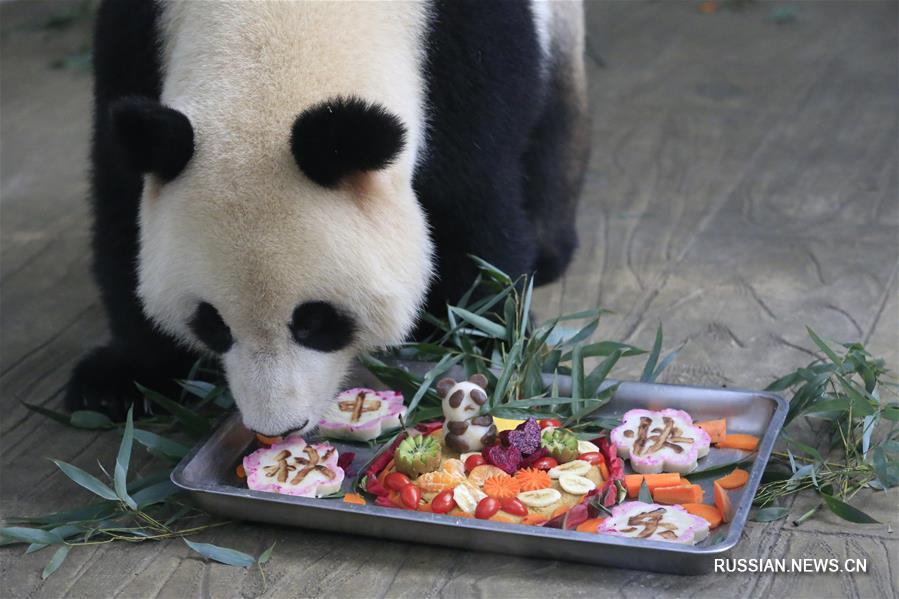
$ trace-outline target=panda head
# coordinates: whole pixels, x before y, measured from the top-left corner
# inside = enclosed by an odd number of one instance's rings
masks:
[[[356,352],[401,342],[415,322],[431,277],[432,249],[425,218],[412,190],[413,152],[404,147],[405,125],[382,107],[353,98],[336,98],[283,117],[274,113],[241,120],[186,104],[177,110],[148,99],[126,98],[110,106],[110,128],[124,166],[145,175],[141,201],[138,291],[145,313],[156,325],[192,347],[218,355],[247,428],[267,434],[311,430],[334,396]]]

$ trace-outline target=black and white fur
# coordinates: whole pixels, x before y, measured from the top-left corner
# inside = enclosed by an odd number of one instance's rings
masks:
[[[220,2],[214,3],[142,0],[107,0],[99,10],[95,38],[95,128],[93,144],[94,240],[95,271],[109,318],[113,340],[84,357],[73,373],[67,396],[68,407],[102,409],[118,415],[136,398],[135,382],[165,391],[203,352],[219,356],[247,427],[268,434],[313,427],[358,351],[397,343],[409,335],[423,306],[439,311],[467,288],[475,274],[469,254],[480,256],[512,274],[536,272],[540,283],[559,277],[576,246],[573,219],[587,153],[582,7],[578,1],[435,0],[428,2]]]

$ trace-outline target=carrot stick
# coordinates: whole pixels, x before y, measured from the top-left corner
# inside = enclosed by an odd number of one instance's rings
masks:
[[[749,473],[743,469],[737,468],[729,474],[716,480],[717,482],[723,489],[735,489],[744,486],[749,478]]]
[[[756,450],[759,440],[757,436],[746,434],[728,434],[725,438],[717,443],[718,448],[731,448],[752,451]]]
[[[346,503],[357,505],[366,505],[366,501],[361,495],[353,493],[348,493],[344,495],[343,500]]]
[[[658,487],[651,491],[654,502],[661,504],[670,504],[699,503],[702,501],[703,493],[699,485],[690,485],[686,486],[676,485],[678,486]]]
[[[634,474],[625,476],[624,482],[628,492],[628,496],[632,498],[637,496],[644,477],[651,493],[657,487],[673,486],[679,484],[682,480],[679,473],[661,473],[659,474]]]
[[[732,505],[727,492],[716,480],[714,483],[714,498],[715,504],[720,513],[721,513],[723,522],[729,522],[732,518]]]
[[[603,522],[604,518],[591,518],[583,522],[576,527],[576,531],[581,532],[595,533],[598,532],[598,528]]]
[[[702,503],[685,503],[680,505],[688,512],[705,519],[709,522],[710,529],[713,529],[719,526],[722,522],[723,518],[719,509],[715,506]]]
[[[236,468],[236,475],[240,478],[242,479],[247,477],[246,471],[245,470],[243,464],[238,464]]]
[[[609,472],[605,462],[600,462],[598,465],[599,470],[602,477],[604,481],[609,479]]]
[[[704,421],[695,423],[698,426],[709,435],[712,443],[717,443],[725,439],[726,435],[726,419],[721,419]]]

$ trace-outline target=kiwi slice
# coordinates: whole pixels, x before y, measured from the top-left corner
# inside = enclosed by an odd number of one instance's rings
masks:
[[[554,428],[544,430],[541,436],[541,446],[547,449],[550,455],[560,463],[565,463],[573,460],[577,458],[579,454],[578,447],[578,437],[572,432],[566,429]]]
[[[402,441],[395,451],[394,458],[396,470],[414,478],[421,474],[434,471],[440,467],[442,450],[438,441],[433,437],[426,435],[418,435],[413,437],[408,437]]]

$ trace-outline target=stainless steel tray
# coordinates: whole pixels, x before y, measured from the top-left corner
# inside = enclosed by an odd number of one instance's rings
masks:
[[[752,465],[748,483],[731,494],[736,509],[733,521],[714,530],[708,539],[693,547],[671,543],[622,539],[613,536],[486,521],[372,506],[351,505],[335,499],[302,498],[248,490],[235,473],[236,464],[256,445],[254,435],[243,427],[237,414],[230,416],[218,429],[189,453],[172,473],[172,482],[192,494],[198,504],[208,511],[231,518],[275,523],[390,539],[437,544],[466,549],[682,574],[697,574],[711,571],[715,558],[724,557],[739,541],[758,485],[787,412],[787,401],[774,394],[756,391],[623,382],[612,400],[595,413],[597,417],[618,417],[632,408],[662,409],[673,408],[686,410],[696,420],[726,417],[730,433],[750,433],[762,438]],[[732,462],[744,453],[740,451],[712,448],[708,456],[699,461],[699,470]],[[339,452],[355,451],[354,466],[360,469],[376,454],[369,446],[332,441]],[[720,473],[695,480],[711,498],[712,482]],[[356,477],[346,477],[343,491],[351,489]]]

